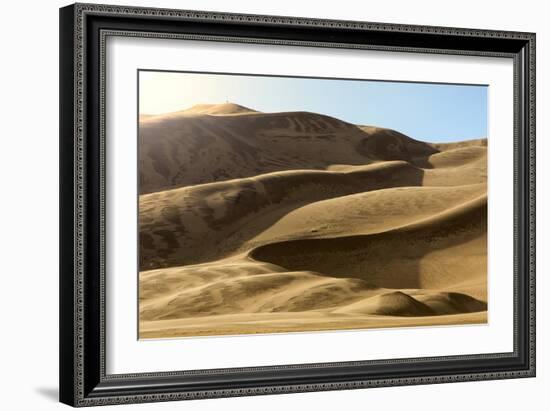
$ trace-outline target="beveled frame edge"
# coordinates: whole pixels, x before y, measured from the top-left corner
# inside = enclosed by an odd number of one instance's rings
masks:
[[[86,4],[77,4],[60,10],[60,101],[60,169],[61,242],[60,253],[60,400],[68,404],[82,406],[251,395],[403,385],[525,377],[535,376],[535,135],[535,35],[531,33],[390,24],[307,19],[290,17],[268,16]],[[160,17],[186,21],[208,21],[281,26],[301,26],[366,31],[398,32],[521,40],[525,45],[514,59],[518,100],[515,104],[517,133],[524,138],[515,139],[519,146],[515,147],[516,161],[520,169],[525,171],[518,195],[520,200],[525,200],[525,216],[515,225],[526,230],[523,247],[519,245],[519,252],[526,254],[525,269],[528,293],[523,319],[527,323],[528,335],[523,336],[527,358],[527,369],[482,373],[356,380],[322,383],[303,383],[237,388],[208,389],[180,392],[167,392],[109,395],[108,385],[94,390],[85,389],[85,381],[89,367],[85,367],[86,328],[84,311],[86,248],[85,240],[86,204],[87,193],[85,176],[87,161],[85,141],[86,125],[85,19],[87,15],[151,17]],[[124,379],[161,379],[177,373],[151,373],[114,377],[104,375],[104,353],[101,353],[99,377],[102,383]],[[437,357],[449,361],[452,357]],[[100,258],[102,266],[104,257],[101,253]],[[104,231],[104,218],[100,222]],[[455,49],[447,52],[458,54]],[[105,311],[100,307],[102,318]],[[279,369],[293,366],[278,366]],[[398,362],[414,361],[409,359]],[[426,51],[420,47],[417,51]]]

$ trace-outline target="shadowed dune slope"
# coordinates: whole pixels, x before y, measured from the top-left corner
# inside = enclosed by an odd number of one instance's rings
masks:
[[[367,134],[367,138],[362,139],[358,147],[359,151],[367,156],[374,156],[380,160],[403,160],[423,164],[423,160],[428,156],[440,151],[431,145],[411,138],[394,130],[369,126],[362,126],[359,128]]]

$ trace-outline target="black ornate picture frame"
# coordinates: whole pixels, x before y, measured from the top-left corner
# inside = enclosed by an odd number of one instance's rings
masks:
[[[74,4],[60,10],[60,339],[60,401],[73,406],[86,406],[360,388],[530,377],[535,377],[535,34],[531,33],[327,20],[84,4]],[[168,372],[108,375],[106,371],[105,236],[106,225],[105,206],[105,95],[105,41],[110,36],[211,40],[236,43],[250,43],[493,57],[506,57],[514,60],[514,220],[514,289],[514,348],[513,352],[422,358],[361,360],[342,362],[199,370],[175,370]]]

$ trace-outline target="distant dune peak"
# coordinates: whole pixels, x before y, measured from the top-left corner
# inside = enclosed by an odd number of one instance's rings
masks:
[[[216,104],[197,104],[188,109],[183,111],[187,113],[198,114],[224,115],[222,114],[237,114],[256,113],[257,111],[247,107],[235,103],[227,102],[226,103]]]

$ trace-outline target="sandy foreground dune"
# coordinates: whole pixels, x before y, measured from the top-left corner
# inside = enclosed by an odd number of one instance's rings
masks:
[[[261,113],[235,104],[201,105],[180,112],[140,117],[140,275],[139,290],[140,338],[149,338],[408,326],[482,323],[487,322],[487,152],[485,139],[446,144],[430,144],[412,139],[393,130],[351,124],[326,116],[309,112]]]

